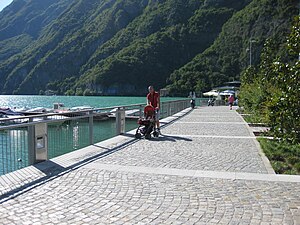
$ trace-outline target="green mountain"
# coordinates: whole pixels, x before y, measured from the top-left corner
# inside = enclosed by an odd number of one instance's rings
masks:
[[[262,45],[266,38],[276,36],[281,40],[288,29],[292,17],[297,14],[297,1],[291,0],[149,0],[21,0],[14,0],[12,4],[0,12],[0,94],[38,94],[50,89],[59,94],[118,94],[129,95],[144,94],[148,85],[153,84],[158,88],[169,87],[173,94],[185,95],[192,89],[202,91],[228,80],[239,77],[240,73],[247,65],[247,54],[245,50],[251,36],[256,40],[254,58],[254,62],[259,62],[258,56]]]
[[[211,46],[202,53],[198,54],[196,57],[184,66],[172,73],[169,79],[169,88],[171,92],[179,95],[186,93],[190,90],[193,89],[200,93],[222,84],[222,83],[234,80],[239,80],[241,72],[249,66],[250,56],[249,57],[250,41],[252,39],[252,63],[258,64],[260,60],[260,54],[266,39],[271,38],[280,46],[278,52],[274,52],[275,55],[280,53],[281,45],[285,42],[290,30],[293,19],[299,12],[297,8],[298,0],[254,0],[246,7],[234,15],[225,23],[219,36]]]
[[[71,4],[72,0],[46,0],[40,1],[18,0],[14,0],[10,5],[0,12],[0,60],[4,60],[15,54],[19,53],[32,42],[39,37],[39,35],[44,28],[52,21],[58,18],[59,15],[65,11],[67,7]]]

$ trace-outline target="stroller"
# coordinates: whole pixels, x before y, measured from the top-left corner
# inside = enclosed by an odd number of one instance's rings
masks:
[[[153,134],[154,137],[158,137],[159,135],[159,134],[155,129],[155,121],[156,123],[155,116],[156,113],[154,107],[150,106],[152,105],[147,105],[144,109],[144,118],[140,118],[138,121],[139,126],[136,131],[135,137],[139,139],[143,137],[143,135],[146,139],[150,139],[151,138],[151,134]]]

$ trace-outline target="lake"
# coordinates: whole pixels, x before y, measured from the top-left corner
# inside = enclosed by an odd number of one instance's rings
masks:
[[[127,97],[121,96],[123,97],[115,96],[37,96],[27,95],[29,96],[21,95],[0,95],[0,107],[19,108],[27,107],[28,108],[44,107],[45,108],[53,108],[53,103],[64,103],[65,107],[69,108],[77,106],[89,106],[97,108],[117,106],[123,105],[138,104],[146,102],[146,97]],[[167,101],[180,99],[182,98],[175,98],[163,97],[160,101]]]

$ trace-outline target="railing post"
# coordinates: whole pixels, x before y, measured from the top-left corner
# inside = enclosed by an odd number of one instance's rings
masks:
[[[171,108],[171,115],[175,114],[176,106],[174,101],[172,104],[171,102],[172,107]]]
[[[93,111],[89,111],[89,118],[88,116],[89,124],[89,144],[92,145],[94,144],[94,133],[93,124],[94,126],[93,121]]]
[[[48,160],[48,133],[47,124],[45,123],[39,123],[37,124],[28,126],[28,134],[27,138],[28,144],[28,161],[29,165],[32,165],[38,162]],[[29,124],[33,122],[33,118],[29,118]]]
[[[27,139],[28,143],[28,161],[29,165],[33,165],[36,161],[35,144],[35,129],[34,125],[29,125],[28,128],[28,135]],[[33,118],[29,118],[29,123],[33,122]]]
[[[35,163],[43,161],[48,160],[48,128],[47,123],[39,123],[34,125],[34,129],[35,129],[34,133],[35,139],[34,138],[35,152]]]
[[[117,135],[125,133],[125,109],[120,107],[119,106],[116,112],[116,133]]]
[[[143,105],[140,105],[139,108],[139,118],[142,118],[143,116]]]
[[[161,115],[162,118],[166,118],[167,117],[166,113],[167,115],[166,108],[166,104],[167,103],[163,102],[162,101],[160,109],[161,113],[160,111]]]

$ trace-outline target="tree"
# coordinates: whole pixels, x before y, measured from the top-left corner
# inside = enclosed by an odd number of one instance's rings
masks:
[[[300,82],[300,63],[298,58],[300,51],[300,16],[296,17],[290,34],[286,43],[286,49],[285,49],[287,57],[274,57],[276,54],[278,44],[271,40],[267,41],[262,52],[260,66],[256,69],[251,67],[246,70],[243,76],[242,82],[243,82],[240,95],[242,104],[245,108],[248,111],[264,118],[264,121],[270,124],[275,137],[293,143],[300,143]]]

